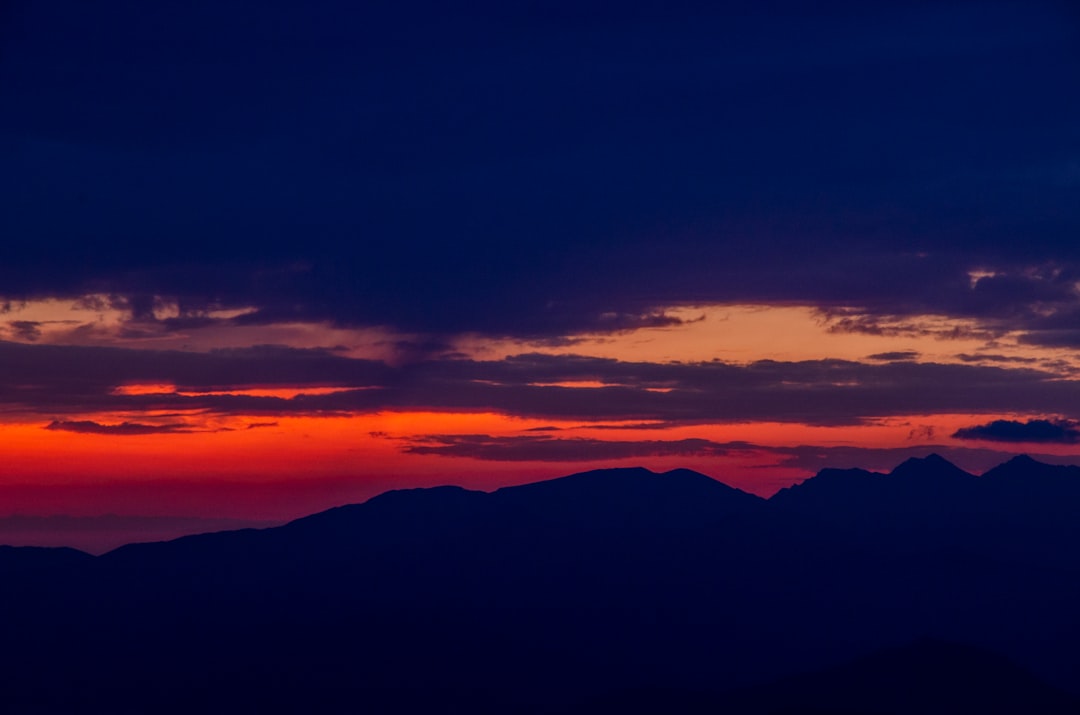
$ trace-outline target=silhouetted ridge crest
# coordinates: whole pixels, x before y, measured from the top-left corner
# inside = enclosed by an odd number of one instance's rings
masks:
[[[828,507],[844,504],[853,506],[860,503],[871,495],[885,475],[856,468],[846,469],[827,468],[820,471],[814,476],[802,482],[780,490],[768,500],[775,505],[794,505]]]
[[[395,491],[269,529],[226,532],[123,548],[101,557],[30,550],[10,552],[0,604],[11,617],[2,624],[5,646],[20,656],[0,677],[6,703],[26,704],[60,686],[82,707],[56,707],[57,712],[140,712],[105,706],[114,699],[156,703],[182,693],[172,712],[208,712],[199,692],[176,684],[202,683],[211,695],[226,694],[217,712],[245,712],[253,694],[274,711],[332,712],[334,702],[363,702],[376,689],[431,693],[501,689],[509,704],[542,696],[563,702],[637,687],[728,690],[816,669],[928,634],[942,640],[988,644],[1057,685],[1075,686],[1080,663],[1074,637],[1080,630],[1080,532],[1076,527],[1078,470],[1015,459],[977,478],[936,457],[910,460],[888,474],[830,469],[765,501],[689,470],[604,469],[488,493],[452,487]],[[881,677],[877,662],[833,681],[837,693]],[[894,712],[866,701],[847,710]],[[994,712],[977,704],[945,712]],[[935,664],[935,646],[918,658]],[[703,712],[741,713],[742,709],[717,707]],[[324,700],[321,709],[307,702],[312,693]],[[486,712],[527,712],[511,706]]]
[[[443,513],[454,513],[461,509],[471,509],[484,500],[486,496],[484,492],[469,490],[459,486],[447,485],[433,487],[391,490],[375,496],[363,503],[340,506],[289,523],[282,528],[298,529],[323,523],[338,522],[375,518],[385,521],[410,515],[428,515],[434,518]]]
[[[729,486],[703,474],[686,469],[679,469],[659,473],[643,468],[602,469],[579,473],[560,478],[498,489],[494,494],[500,496],[528,497],[535,498],[543,496],[585,498],[597,501],[616,500],[631,496],[678,494],[685,496],[729,497],[746,501],[762,501],[758,497]]]
[[[713,521],[735,513],[752,512],[765,506],[765,500],[729,486],[700,473],[684,469],[658,473],[642,468],[625,468],[588,471],[552,480],[499,489],[492,494],[495,503],[502,507],[581,522],[592,521],[601,524],[607,519],[618,519],[620,524],[630,522],[657,524],[663,522],[684,526]]]
[[[983,475],[983,479],[992,480],[1023,480],[1031,483],[1040,480],[1073,480],[1080,484],[1080,467],[1073,465],[1057,465],[1040,462],[1025,454],[1021,454],[989,470]]]
[[[786,511],[797,511],[841,521],[871,521],[884,518],[894,521],[908,519],[923,520],[951,512],[962,512],[975,507],[979,497],[979,479],[936,454],[922,458],[909,458],[886,475],[859,469],[825,469],[802,483],[778,492],[770,501]]]
[[[909,458],[903,462],[890,472],[889,477],[896,479],[914,479],[939,482],[944,480],[961,481],[975,479],[973,475],[961,469],[939,455],[935,453],[923,458]]]
[[[1005,466],[1012,468],[1030,468],[1042,466],[1045,466],[1044,463],[1039,462],[1026,453],[1014,456],[1001,465],[998,465],[999,468]]]

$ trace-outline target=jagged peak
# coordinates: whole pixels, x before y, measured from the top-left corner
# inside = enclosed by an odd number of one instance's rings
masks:
[[[1014,476],[1035,471],[1044,471],[1052,466],[1045,463],[1038,461],[1026,454],[1019,454],[1000,464],[986,471],[983,476],[994,477],[1004,475],[1010,475]]]
[[[659,474],[643,467],[619,467],[590,470],[559,477],[497,488],[493,493],[498,494],[516,493],[546,489],[553,489],[569,488],[575,485],[589,484],[594,485],[614,485],[618,483],[636,483],[657,478]]]
[[[1029,454],[1024,453],[1016,455],[1000,466],[1008,465],[1019,466],[1043,465],[1046,464],[1031,457]]]
[[[997,466],[985,472],[983,476],[992,479],[1004,478],[1009,479],[1030,479],[1034,477],[1067,476],[1074,478],[1080,475],[1080,467],[1073,465],[1060,465],[1039,461],[1026,454],[1020,454]]]
[[[955,465],[937,453],[933,452],[924,457],[911,457],[902,462],[900,466],[908,464],[912,465],[943,466],[948,466],[953,467]]]
[[[776,492],[771,498],[782,500],[788,497],[794,492],[805,492],[825,488],[834,488],[854,484],[864,484],[877,477],[882,477],[880,473],[873,472],[858,468],[839,468],[827,467],[820,470],[814,475],[802,481],[783,488]]]

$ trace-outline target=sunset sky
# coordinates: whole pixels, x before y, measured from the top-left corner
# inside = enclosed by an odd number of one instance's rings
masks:
[[[1021,451],[1064,464],[1080,462],[1080,10],[1071,2],[469,2],[15,0],[0,9],[0,541],[81,545],[288,519],[395,488],[449,484],[488,489],[606,466],[689,467],[763,496],[830,466],[888,469],[910,456],[936,452],[977,473]]]

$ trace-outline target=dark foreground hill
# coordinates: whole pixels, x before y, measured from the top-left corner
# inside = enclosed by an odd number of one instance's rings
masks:
[[[1080,692],[1080,533],[1072,517],[1080,503],[1076,473],[1020,458],[976,478],[933,456],[907,462],[888,475],[828,471],[766,502],[690,471],[604,470],[486,494],[452,487],[394,492],[271,529],[219,533],[122,548],[98,558],[61,550],[0,549],[4,703],[16,712],[545,712],[629,689],[669,693],[721,693],[839,664],[885,647],[930,637],[990,649],[1058,687]],[[982,690],[972,690],[979,677],[954,679],[975,703],[1009,680],[978,658],[970,673],[987,672]],[[1017,691],[1037,700],[1040,686],[1032,680]],[[751,689],[751,697],[765,708],[771,696]]]

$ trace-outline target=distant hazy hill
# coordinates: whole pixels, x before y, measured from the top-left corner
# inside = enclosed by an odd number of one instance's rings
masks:
[[[541,712],[632,688],[657,693],[721,693],[801,672],[825,673],[782,686],[792,693],[843,692],[842,677],[875,683],[870,674],[822,670],[895,644],[931,638],[990,649],[1072,693],[1080,690],[1080,530],[1073,525],[1080,502],[1080,471],[1017,458],[977,478],[937,457],[907,461],[889,474],[829,470],[766,501],[689,471],[603,470],[487,493],[448,487],[390,492],[360,504],[333,509],[277,528],[219,533],[124,547],[98,558],[67,550],[0,549],[1,637],[8,655],[0,680],[6,702],[25,712]],[[1059,710],[1050,690],[963,650],[925,649],[913,662],[956,659],[974,663],[950,679],[966,702],[1009,702],[996,688],[1015,681],[1017,691]],[[771,703],[781,685],[751,693],[741,708]],[[823,707],[864,708],[864,704],[822,700]]]

